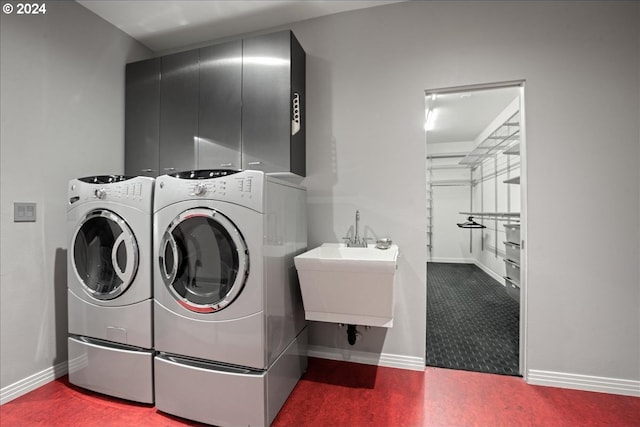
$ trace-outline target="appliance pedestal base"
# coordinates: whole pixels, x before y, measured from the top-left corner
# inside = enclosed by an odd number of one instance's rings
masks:
[[[154,404],[153,379],[153,351],[114,344],[104,343],[84,337],[68,337],[69,379],[70,383],[83,388],[115,397],[143,403]]]
[[[243,425],[254,426],[266,426],[270,425],[300,378],[306,370],[307,362],[306,350],[307,332],[306,328],[290,344],[269,368],[265,371],[219,364],[162,353],[155,357],[156,406],[159,410],[184,418],[219,426]]]

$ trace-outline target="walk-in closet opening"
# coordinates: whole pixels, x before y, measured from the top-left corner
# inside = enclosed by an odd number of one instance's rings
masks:
[[[430,366],[520,376],[524,369],[524,305],[525,270],[524,241],[526,220],[525,197],[526,187],[524,145],[524,82],[507,83],[425,91],[427,242],[427,291],[426,364]]]

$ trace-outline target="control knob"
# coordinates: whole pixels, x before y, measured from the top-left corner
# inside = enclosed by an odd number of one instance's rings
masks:
[[[96,198],[100,199],[104,199],[106,196],[106,190],[103,188],[99,188],[95,190],[94,194]]]
[[[203,183],[197,183],[195,187],[194,188],[193,195],[200,196],[204,195],[207,191],[206,185]]]

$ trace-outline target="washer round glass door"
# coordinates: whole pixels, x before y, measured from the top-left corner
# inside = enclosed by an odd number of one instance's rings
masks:
[[[166,230],[160,243],[159,263],[162,279],[173,297],[184,307],[192,311],[202,313],[212,313],[223,309],[233,302],[244,287],[249,271],[249,260],[247,246],[239,230],[226,216],[213,209],[203,208],[188,209],[176,217]]]
[[[74,267],[85,291],[91,296],[100,300],[110,300],[124,293],[134,280],[138,266],[138,245],[133,233],[125,221],[118,215],[108,210],[97,209],[88,213],[77,228],[73,241],[73,261]]]

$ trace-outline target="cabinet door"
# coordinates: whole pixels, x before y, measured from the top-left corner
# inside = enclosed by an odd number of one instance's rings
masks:
[[[224,168],[241,169],[241,164],[242,76],[242,41],[236,41],[200,49],[200,56],[199,123],[197,143],[198,161],[197,168],[202,169],[215,169]]]
[[[160,79],[160,58],[156,58],[127,64],[126,69],[125,125],[125,174],[131,176],[137,176],[141,175],[154,177],[158,175],[159,159]]]
[[[306,54],[292,32],[291,37],[291,97],[293,105],[291,107],[291,132],[290,157],[290,172],[303,177],[306,176],[306,72]]]
[[[198,49],[161,57],[160,108],[160,153],[159,158],[160,174],[173,173],[196,168],[198,113]]]
[[[290,31],[284,31],[243,40],[243,89],[242,98],[243,102],[242,121],[242,157],[243,169],[254,169],[269,172],[290,172],[291,106],[290,100],[291,92],[290,82],[291,68]]]

